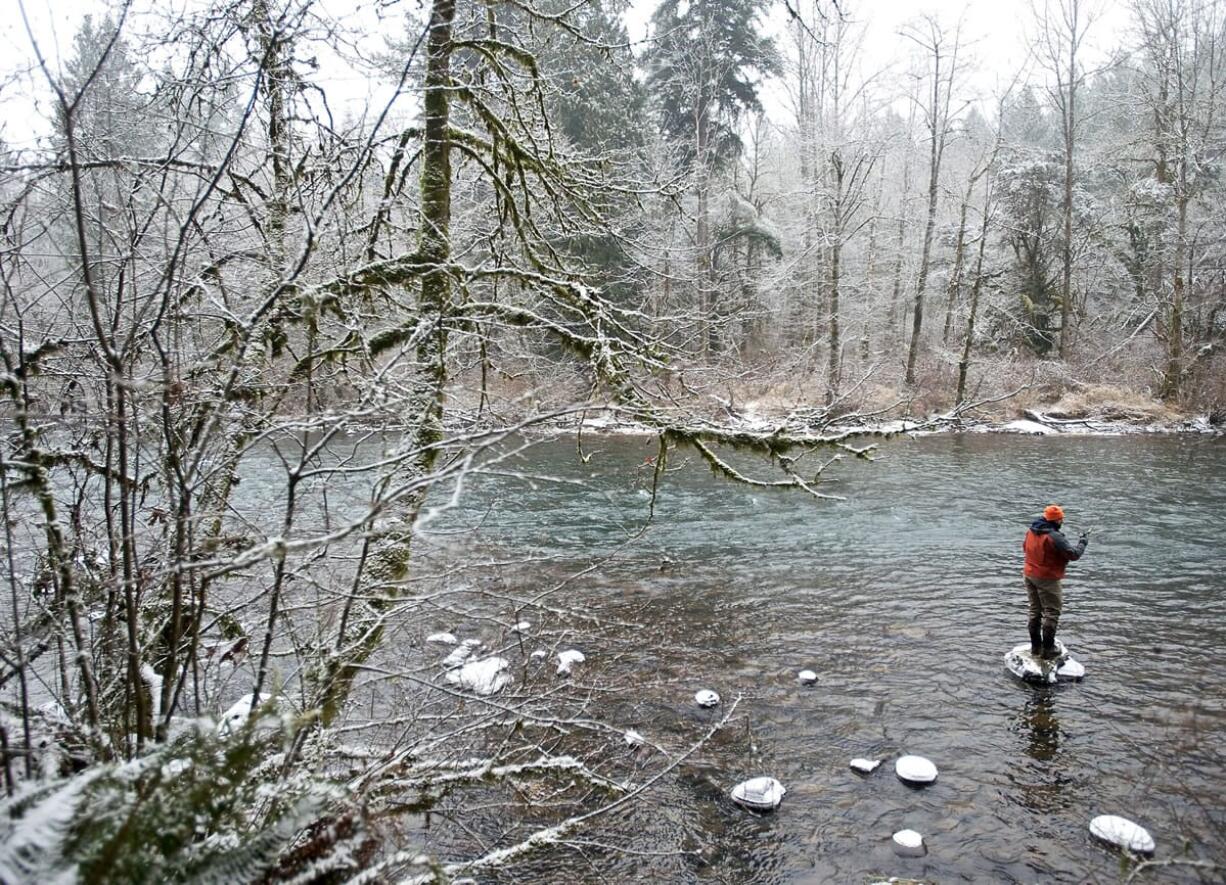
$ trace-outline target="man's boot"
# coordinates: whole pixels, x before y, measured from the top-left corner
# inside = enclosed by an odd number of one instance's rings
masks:
[[[1041,625],[1041,618],[1031,618],[1028,623],[1029,634],[1030,638],[1030,651],[1033,656],[1039,656],[1042,652]]]
[[[1042,658],[1045,660],[1051,660],[1059,657],[1060,653],[1055,643],[1056,625],[1043,624],[1041,633],[1042,639]]]

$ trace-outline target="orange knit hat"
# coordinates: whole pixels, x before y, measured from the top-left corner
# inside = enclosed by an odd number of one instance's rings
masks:
[[[1064,511],[1059,505],[1053,504],[1046,507],[1043,512],[1044,518],[1052,522],[1062,522],[1064,519]]]

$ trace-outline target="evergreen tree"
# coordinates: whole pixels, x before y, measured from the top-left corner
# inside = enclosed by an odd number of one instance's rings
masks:
[[[689,163],[707,161],[717,168],[740,154],[741,144],[736,127],[743,113],[762,110],[758,92],[760,77],[778,73],[781,65],[772,42],[760,34],[759,18],[765,7],[763,0],[711,0],[692,4],[683,0],[663,0],[652,17],[656,45],[648,57],[648,84],[658,105],[662,130],[668,139],[679,145]]]

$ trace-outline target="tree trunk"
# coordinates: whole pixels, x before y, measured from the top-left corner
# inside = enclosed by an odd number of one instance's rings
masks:
[[[420,193],[421,204],[418,248],[421,262],[429,267],[422,276],[418,300],[419,322],[431,325],[430,333],[421,335],[416,349],[413,411],[414,431],[405,434],[401,450],[418,453],[406,469],[411,475],[396,477],[396,483],[425,478],[437,460],[437,443],[443,436],[442,417],[446,379],[445,354],[447,342],[446,317],[451,305],[450,236],[452,170],[450,160],[450,63],[454,47],[452,40],[456,0],[434,0],[430,18],[423,106],[423,139]],[[395,604],[396,588],[407,578],[413,529],[424,497],[424,490],[409,495],[385,527],[371,534],[367,588],[359,602],[361,624],[351,632],[358,637],[351,646],[343,617],[334,655],[321,665],[317,703],[323,727],[336,719],[359,670],[382,642],[384,617]]]
[[[1186,172],[1181,169],[1181,192],[1177,199],[1177,232],[1173,265],[1174,269],[1170,310],[1167,326],[1167,364],[1163,382],[1162,395],[1164,399],[1177,400],[1182,392],[1183,362],[1183,318],[1185,289],[1184,268],[1187,252],[1187,213],[1189,200],[1186,190]]]
[[[942,115],[940,111],[940,52],[935,54],[930,121],[930,158],[927,217],[921,255],[921,261],[914,303],[911,337],[904,380],[906,385],[914,386],[916,378],[915,371],[923,322],[923,308],[929,270],[930,254],[936,219],[941,151],[939,145],[944,137]]]
[[[965,402],[966,386],[974,338],[977,314],[983,279],[983,263],[989,225],[991,196],[990,182],[985,188],[985,196],[983,212],[983,222],[981,228],[976,260],[975,279],[972,288],[961,356],[959,364],[958,377],[955,399],[955,406],[960,406]]]
[[[947,303],[942,338],[943,345],[948,345],[951,333],[954,307],[960,293],[964,260],[966,226],[968,207],[970,196],[969,190],[962,203],[960,209],[958,233],[956,237],[954,261],[947,289]]]

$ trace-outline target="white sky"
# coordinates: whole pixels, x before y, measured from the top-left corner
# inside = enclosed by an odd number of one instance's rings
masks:
[[[862,63],[866,72],[881,71],[888,82],[905,68],[911,47],[897,32],[921,13],[932,12],[951,27],[961,18],[964,38],[969,48],[974,73],[966,82],[983,97],[1008,80],[1026,63],[1028,35],[1034,30],[1031,4],[1042,0],[843,0],[842,7],[867,25]],[[9,145],[31,145],[35,136],[45,134],[47,88],[41,79],[26,77],[14,82],[5,82],[15,72],[32,64],[33,55],[16,0],[3,0],[8,14],[0,18],[0,115],[0,135]],[[86,13],[104,14],[107,0],[23,0],[36,35],[54,70],[60,59],[70,53],[72,39]],[[1117,0],[1098,0],[1100,16],[1090,35],[1085,55],[1088,66],[1120,44],[1128,21],[1127,5]],[[360,20],[369,21],[374,30],[384,30],[401,20],[403,6],[392,6],[382,26],[374,17],[372,0],[322,0],[325,6],[351,25]],[[329,92],[338,97],[334,104],[355,112],[383,86],[339,70]],[[762,94],[769,116],[783,123],[790,118],[788,95],[782,83],[766,83]],[[647,22],[658,0],[634,0],[626,18],[632,40],[641,41],[647,36]],[[783,34],[787,16],[783,0],[772,0],[766,30],[777,37]],[[203,0],[161,0],[157,8],[166,11],[186,5],[198,6]],[[636,52],[646,45],[636,41]]]

